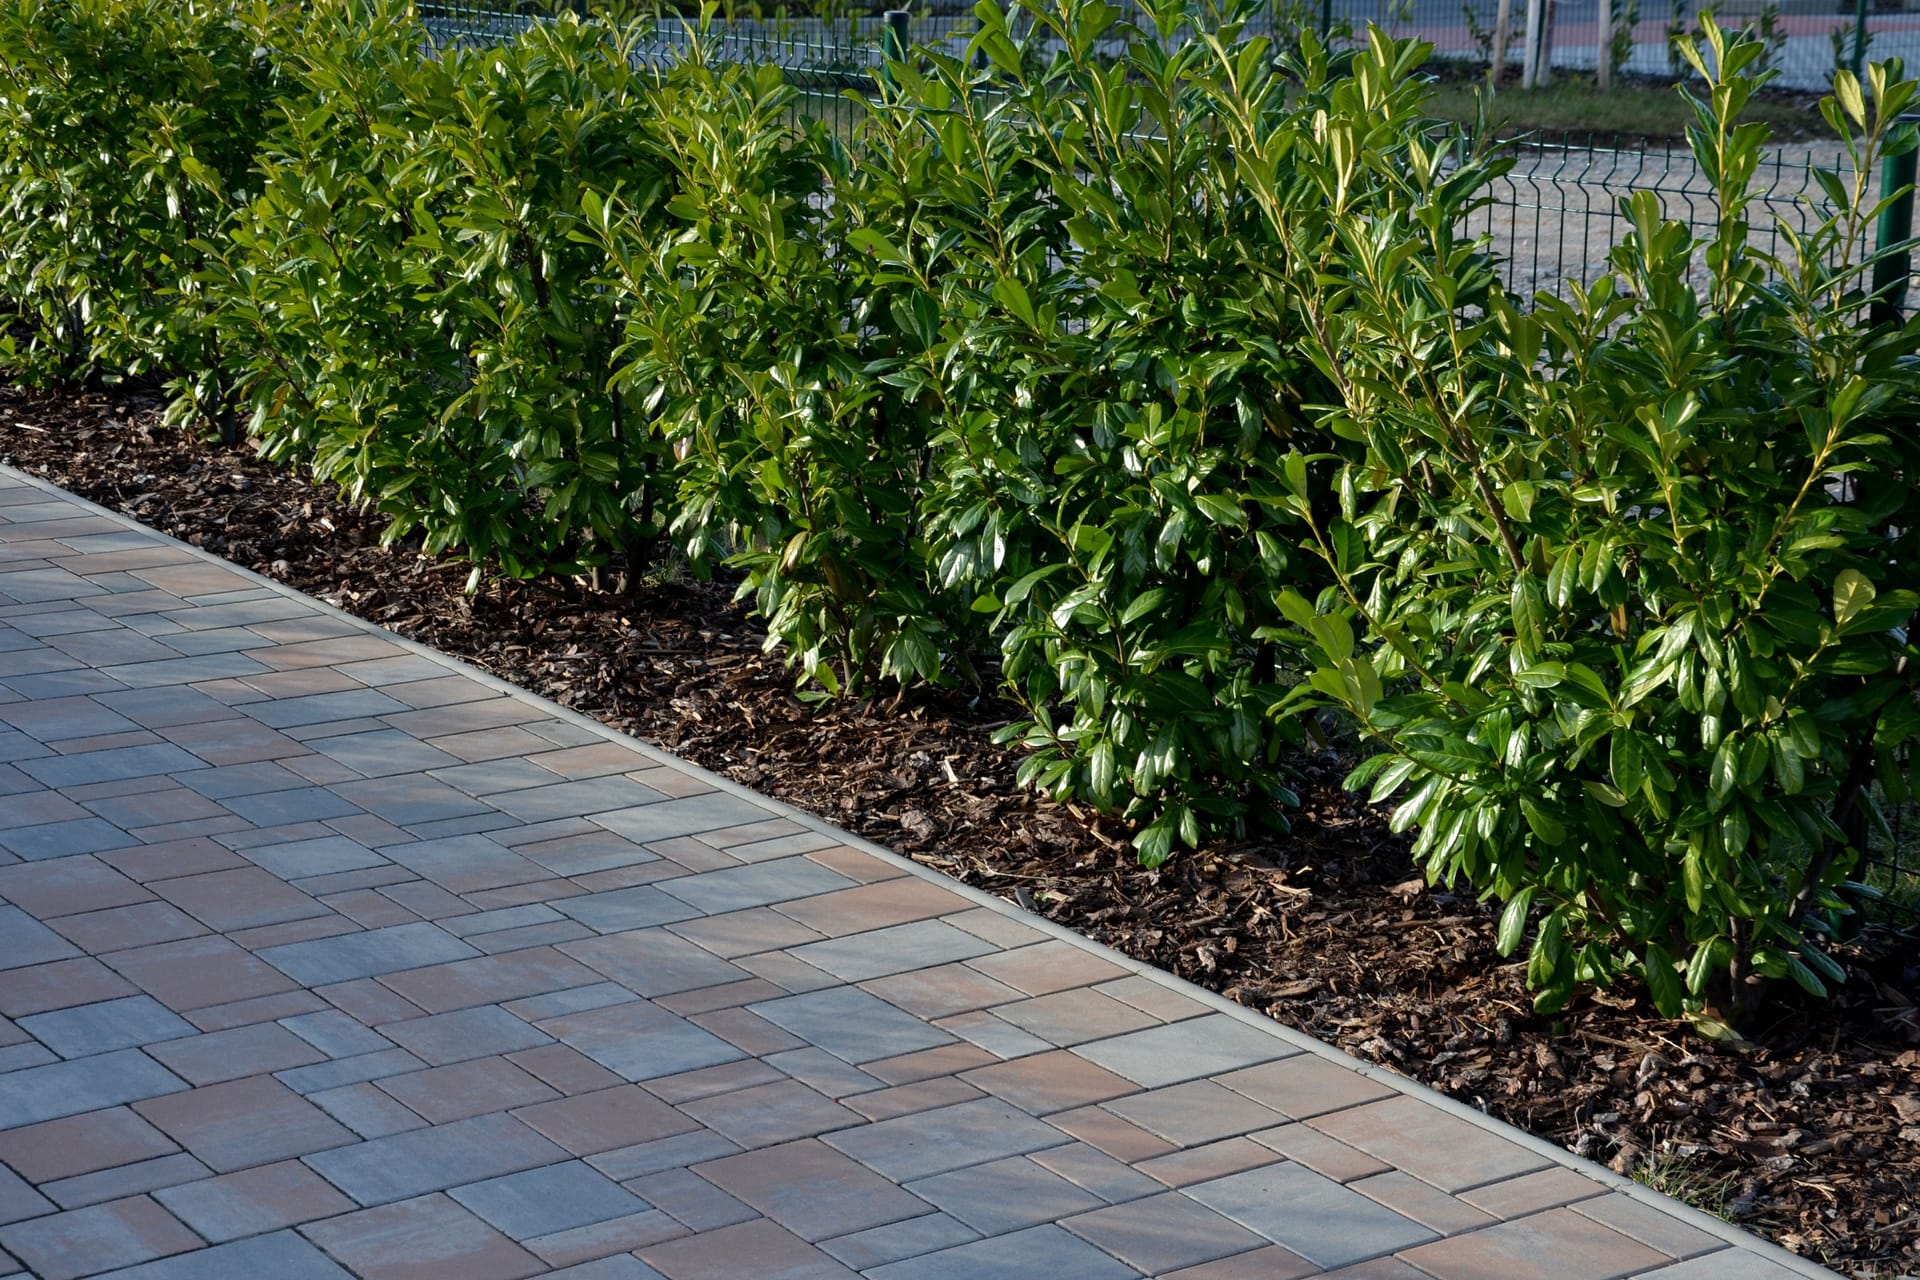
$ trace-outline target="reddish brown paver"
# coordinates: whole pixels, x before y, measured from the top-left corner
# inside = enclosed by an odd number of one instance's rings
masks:
[[[344,1215],[308,1225],[303,1233],[366,1280],[517,1280],[546,1271],[544,1264],[496,1230],[439,1193]]]
[[[0,1015],[16,1018],[136,993],[137,988],[92,957],[78,957],[0,971]]]
[[[506,1109],[527,1106],[560,1098],[558,1092],[503,1057],[490,1057],[382,1079],[377,1086],[429,1122],[439,1124]]]
[[[506,1280],[563,1271],[574,1280],[1092,1280],[1149,1275],[1168,1280],[1509,1280],[1824,1274],[1728,1228],[845,835],[553,707],[0,468],[0,565],[32,564],[80,624],[42,641],[7,623],[43,605],[1,596],[0,674],[0,727],[23,760],[58,759],[57,787],[18,769],[1,774],[0,825],[38,833],[0,845],[0,1268],[69,1280],[140,1266],[127,1279]],[[209,632],[235,637],[232,650],[200,654]],[[110,551],[64,542],[109,530]]]
[[[269,1163],[351,1143],[356,1136],[279,1081],[269,1076],[255,1076],[168,1095],[134,1105],[143,1117],[217,1172],[225,1172]]]
[[[184,1184],[155,1193],[155,1198],[195,1231],[214,1243],[263,1234],[312,1220],[337,1217],[358,1207],[348,1198],[299,1161],[285,1161]]]
[[[172,1009],[181,1011],[226,1004],[295,989],[298,984],[262,960],[222,937],[212,935],[107,953],[106,964]]]
[[[745,1275],[768,1280],[849,1280],[857,1274],[774,1223],[763,1219],[702,1233],[640,1251],[640,1256],[672,1280],[737,1280]]]
[[[1037,1115],[1070,1109],[1136,1092],[1136,1085],[1063,1049],[1014,1059],[966,1072],[961,1079]]]
[[[26,1264],[42,1280],[70,1280],[200,1248],[200,1239],[150,1198],[139,1196],[24,1221],[0,1229],[0,1244]]]
[[[932,1206],[867,1168],[812,1138],[695,1166],[695,1173],[793,1231],[814,1240],[853,1233],[932,1212]]]
[[[174,1142],[127,1108],[116,1107],[0,1132],[0,1160],[33,1183],[44,1183],[167,1154],[179,1149]]]

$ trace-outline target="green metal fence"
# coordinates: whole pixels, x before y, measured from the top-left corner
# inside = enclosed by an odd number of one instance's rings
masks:
[[[1478,213],[1470,229],[1488,234],[1493,250],[1504,260],[1508,286],[1523,292],[1563,289],[1569,279],[1586,285],[1605,272],[1607,252],[1625,226],[1619,202],[1636,190],[1658,193],[1667,216],[1703,230],[1714,222],[1712,192],[1684,147],[1621,147],[1591,137],[1557,136],[1509,141],[1515,167],[1493,187],[1493,204]],[[973,25],[970,18],[893,15],[832,18],[739,18],[715,24],[700,35],[712,58],[780,66],[801,93],[801,109],[839,128],[850,129],[884,69],[889,39],[901,46],[964,50]],[[1759,177],[1763,195],[1754,211],[1755,243],[1765,249],[1777,243],[1776,221],[1804,232],[1819,206],[1814,167],[1835,165],[1837,150],[1802,146],[1773,152]],[[442,2],[421,9],[435,41],[473,43],[506,38],[537,19],[533,13]],[[649,23],[636,48],[636,58],[660,66],[687,55],[694,41],[687,22],[671,16]],[[1882,244],[1904,239],[1911,221],[1911,204],[1890,211],[1881,228]],[[1329,10],[1337,20],[1410,13],[1405,6],[1373,13],[1357,0],[1344,0]]]
[[[1704,234],[1712,229],[1718,214],[1711,185],[1683,146],[1618,147],[1592,137],[1562,136],[1521,138],[1507,143],[1515,166],[1490,189],[1491,204],[1474,214],[1468,229],[1488,235],[1494,251],[1504,260],[1507,287],[1518,292],[1563,291],[1569,280],[1588,286],[1607,271],[1608,253],[1628,228],[1621,201],[1637,191],[1652,191],[1659,197],[1665,216]],[[1761,194],[1752,210],[1752,245],[1766,252],[1781,247],[1780,224],[1802,234],[1817,222],[1821,192],[1814,176],[1815,166],[1833,167],[1837,155],[1806,147],[1774,151],[1764,160],[1755,183]]]

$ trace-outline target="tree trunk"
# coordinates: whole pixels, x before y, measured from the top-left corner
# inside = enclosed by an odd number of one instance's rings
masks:
[[[1597,48],[1597,88],[1601,93],[1610,92],[1612,76],[1612,37],[1613,13],[1611,0],[1597,0],[1598,19]]]
[[[1489,74],[1489,85],[1496,89],[1503,77],[1507,58],[1512,16],[1512,0],[1498,0],[1491,52]]]
[[[1529,91],[1538,86],[1539,48],[1543,35],[1543,16],[1546,0],[1527,0],[1523,44],[1522,67],[1522,88]]]

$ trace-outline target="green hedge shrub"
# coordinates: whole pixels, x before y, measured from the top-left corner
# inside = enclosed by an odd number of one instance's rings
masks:
[[[1660,1011],[1717,1032],[1750,1016],[1770,979],[1790,978],[1817,995],[1844,975],[1819,944],[1845,903],[1836,892],[1879,818],[1872,783],[1905,794],[1898,750],[1920,727],[1910,629],[1917,604],[1914,413],[1920,409],[1920,324],[1868,326],[1862,305],[1873,207],[1866,179],[1888,148],[1914,146],[1913,128],[1893,123],[1916,89],[1874,68],[1868,95],[1844,72],[1823,111],[1846,143],[1856,173],[1822,175],[1832,205],[1823,223],[1772,259],[1750,244],[1753,184],[1766,129],[1734,121],[1756,85],[1757,44],[1730,44],[1708,19],[1705,50],[1681,50],[1705,81],[1691,148],[1718,195],[1717,225],[1701,236],[1662,218],[1654,195],[1636,193],[1608,281],[1527,307],[1503,295],[1458,232],[1462,173],[1428,161],[1409,166],[1395,211],[1345,208],[1337,166],[1314,164],[1341,236],[1336,289],[1295,281],[1323,298],[1318,359],[1340,371],[1341,403],[1322,418],[1331,432],[1367,444],[1335,477],[1340,509],[1325,513],[1305,475],[1287,495],[1338,582],[1315,598],[1282,601],[1318,668],[1285,715],[1322,700],[1346,708],[1378,751],[1350,780],[1386,801],[1433,879],[1462,880],[1505,901],[1499,945],[1512,952],[1533,932],[1527,975],[1542,1011],[1560,1007],[1579,989],[1637,976]],[[1256,139],[1240,134],[1248,164],[1266,164]]]
[[[605,256],[579,233],[599,193],[621,188],[636,206],[656,210],[666,192],[649,134],[654,95],[604,28],[563,17],[500,47],[424,53],[412,8],[386,0],[316,0],[276,34],[283,74],[295,91],[261,150],[264,179],[221,264],[219,323],[239,356],[255,434],[271,456],[297,459],[390,517],[393,539],[418,530],[428,555],[452,549],[513,576],[579,569],[624,552],[640,556],[657,531],[663,454],[645,419],[607,385],[624,326],[624,297],[604,285]]]
[[[1281,622],[1274,599],[1285,586],[1315,590],[1326,572],[1297,549],[1303,531],[1292,511],[1261,496],[1278,489],[1288,459],[1320,449],[1306,406],[1327,401],[1333,383],[1300,352],[1309,316],[1248,263],[1268,265],[1311,250],[1268,219],[1236,161],[1221,90],[1250,74],[1273,90],[1245,100],[1252,127],[1277,148],[1309,141],[1349,63],[1307,37],[1296,56],[1243,33],[1232,13],[1186,40],[1195,12],[1179,1],[1148,5],[1140,26],[1099,0],[1030,1],[1005,9],[982,3],[970,57],[927,55],[924,68],[902,67],[857,141],[849,250],[871,259],[892,313],[918,324],[921,350],[872,368],[933,423],[931,468],[921,495],[938,596],[988,619],[1008,686],[1028,714],[1003,735],[1029,749],[1022,780],[1137,821],[1141,856],[1157,863],[1177,844],[1254,820],[1285,824],[1284,744],[1301,739],[1298,723],[1267,714],[1298,676],[1296,656],[1263,636]],[[1411,115],[1380,139],[1386,164],[1425,127]],[[1370,177],[1354,190],[1356,208],[1367,207],[1379,183]]]
[[[662,236],[623,202],[600,219],[600,236],[631,309],[618,385],[652,415],[652,426],[680,458],[672,531],[691,563],[703,570],[724,560],[745,573],[741,594],[753,598],[774,646],[785,646],[808,679],[830,692],[868,692],[879,675],[904,681],[938,678],[951,647],[943,603],[930,591],[917,497],[930,431],[925,411],[911,409],[871,371],[907,334],[858,256],[845,252],[848,223],[860,204],[845,150],[824,127],[797,114],[795,95],[772,67],[709,66],[697,42],[693,56],[666,75],[649,126],[674,190],[671,228]]]
[[[224,410],[223,357],[198,280],[207,244],[224,235],[233,208],[249,196],[257,146],[280,88],[248,24],[238,19],[232,0],[9,0],[0,7],[0,307],[11,309],[24,333],[0,347],[0,365],[27,380],[181,372],[188,404],[211,416]]]

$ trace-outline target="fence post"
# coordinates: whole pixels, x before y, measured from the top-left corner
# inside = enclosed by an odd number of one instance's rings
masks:
[[[1322,0],[1320,12],[1320,34],[1323,45],[1330,44],[1333,25],[1333,0]]]
[[[893,9],[884,12],[883,19],[885,26],[883,40],[883,56],[890,63],[906,61],[909,44],[910,11]],[[889,70],[883,73],[889,84],[894,80]]]
[[[1911,147],[1897,154],[1883,158],[1881,185],[1882,197],[1897,191],[1904,192],[1883,209],[1878,220],[1875,247],[1877,254],[1912,238],[1914,199],[1913,187],[1920,151]],[[1912,265],[1910,251],[1882,257],[1875,262],[1872,279],[1872,291],[1875,299],[1870,308],[1870,319],[1873,324],[1900,324]],[[1907,122],[1920,117],[1902,117]]]
[[[1856,78],[1862,78],[1864,74],[1864,63],[1867,43],[1868,0],[1856,0],[1854,21],[1853,44],[1851,59],[1851,69]]]

